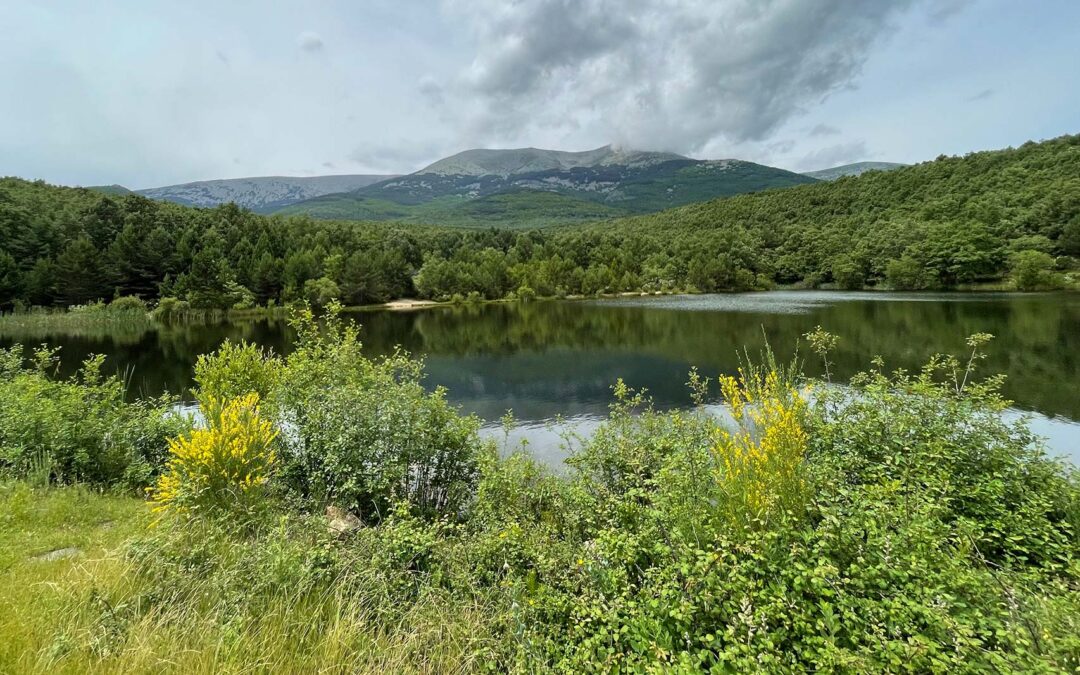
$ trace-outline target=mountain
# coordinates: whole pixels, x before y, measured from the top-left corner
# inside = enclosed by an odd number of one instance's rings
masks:
[[[625,150],[608,145],[594,150],[578,152],[557,151],[531,148],[504,150],[480,149],[468,150],[437,161],[415,173],[426,174],[479,176],[492,175],[506,177],[511,175],[549,171],[560,171],[584,167],[615,166],[646,166],[673,160],[685,160],[689,158],[670,153]]]
[[[889,171],[909,166],[901,163],[883,162],[860,162],[804,173],[803,175],[809,176],[816,179],[828,181],[847,176],[857,176],[869,171]]]
[[[298,202],[328,194],[346,192],[395,177],[388,175],[331,175],[311,177],[290,177],[278,176],[200,181],[182,184],[138,190],[134,192],[150,198],[163,200],[190,206],[209,207],[231,202],[257,212],[267,213]],[[121,186],[108,186],[114,189]]]
[[[87,189],[104,194],[118,196],[133,194],[133,191],[119,184],[114,184],[110,185],[90,186]]]
[[[438,224],[524,226],[580,222],[624,215],[649,213],[676,206],[760,190],[817,182],[815,178],[741,160],[696,160],[669,153],[645,152],[607,146],[584,152],[565,152],[530,148],[507,150],[470,150],[442,159],[415,173],[390,179],[342,194],[327,195],[281,208],[280,213],[303,214],[329,219],[397,220]]]

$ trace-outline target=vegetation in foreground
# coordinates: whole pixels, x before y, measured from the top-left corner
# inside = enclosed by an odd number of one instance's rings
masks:
[[[711,201],[643,216],[568,227],[515,231],[494,228],[478,231],[385,223],[327,222],[300,216],[260,216],[230,205],[204,210],[153,201],[137,195],[118,197],[8,178],[0,180],[0,311],[29,306],[72,306],[121,295],[201,310],[241,308],[305,301],[321,305],[335,298],[347,305],[378,303],[401,297],[502,299],[629,292],[747,290],[783,286],[916,290],[964,287],[989,282],[1023,290],[1077,287],[1080,265],[1080,136],[1068,136],[1019,148],[937,160],[892,171]],[[535,194],[505,193],[472,204],[476,217],[499,219],[543,198]]]
[[[477,438],[478,420],[462,416],[420,384],[421,365],[400,354],[376,361],[364,357],[353,329],[330,314],[322,331],[307,311],[296,316],[300,347],[284,359],[247,345],[228,344],[196,366],[197,392],[208,422],[200,428],[169,412],[165,401],[124,404],[114,393],[120,383],[97,376],[93,360],[76,381],[49,378],[50,352],[25,366],[17,349],[0,357],[0,501],[0,670],[13,672],[614,671],[1071,672],[1080,667],[1080,481],[1044,453],[1025,425],[1002,422],[998,378],[975,377],[988,336],[972,335],[966,360],[935,356],[920,373],[888,372],[880,361],[845,388],[827,382],[834,337],[820,330],[806,337],[825,362],[826,382],[810,382],[767,359],[717,383],[732,415],[726,422],[699,411],[661,412],[619,383],[608,422],[574,454],[568,476],[553,476],[522,453],[503,454]],[[698,404],[710,398],[710,384],[691,372],[689,393]],[[130,496],[137,485],[151,504]]]

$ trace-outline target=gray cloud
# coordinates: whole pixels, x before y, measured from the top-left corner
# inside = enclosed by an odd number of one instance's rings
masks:
[[[967,101],[972,102],[980,101],[988,99],[992,97],[995,93],[993,89],[985,89],[967,98]]]
[[[464,136],[481,143],[526,136],[538,129],[568,135],[579,129],[633,146],[693,152],[717,139],[737,143],[765,140],[789,119],[836,91],[852,86],[872,48],[892,29],[893,18],[917,0],[866,2],[859,0],[691,0],[676,3],[669,0],[524,0],[510,4],[495,0],[444,0],[448,12],[466,19],[479,48],[470,66],[444,91],[446,107],[458,116]]]
[[[803,171],[818,170],[865,160],[869,157],[865,141],[859,140],[850,142],[837,144],[821,148],[807,154],[795,162],[794,170]]]
[[[447,153],[446,146],[434,141],[400,138],[393,142],[364,145],[353,150],[348,157],[350,161],[366,170],[382,173],[404,173],[419,169]]]
[[[304,31],[297,38],[297,44],[299,48],[307,52],[316,52],[324,49],[324,43],[320,35],[311,31]]]
[[[429,75],[424,75],[420,80],[418,84],[418,90],[427,103],[432,106],[437,107],[441,105],[444,101],[443,88],[433,76]]]
[[[808,130],[809,136],[814,137],[834,136],[840,134],[840,130],[830,125],[820,123]]]
[[[931,21],[938,22],[946,20],[959,13],[972,3],[972,0],[936,0],[930,7],[929,17]]]
[[[789,154],[797,145],[796,141],[789,139],[782,140],[773,142],[766,145],[766,150],[770,153]]]

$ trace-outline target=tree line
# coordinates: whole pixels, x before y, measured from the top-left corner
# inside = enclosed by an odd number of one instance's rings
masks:
[[[370,304],[408,295],[431,299],[524,297],[650,291],[718,291],[758,289],[781,285],[854,289],[879,285],[902,290],[939,289],[1009,278],[1020,289],[1058,286],[1080,257],[1080,136],[1067,136],[1018,148],[948,157],[903,169],[710,201],[649,215],[585,225],[517,231],[503,229],[475,230],[387,223],[318,221],[302,216],[260,216],[230,204],[208,209],[186,207],[133,195],[117,196],[12,178],[0,179],[0,310],[32,306],[70,306],[118,296],[180,299],[197,308],[240,308],[307,300],[320,305],[336,298],[346,304]]]

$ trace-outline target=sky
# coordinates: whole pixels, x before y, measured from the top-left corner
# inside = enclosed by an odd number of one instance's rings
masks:
[[[584,150],[610,144],[633,149],[671,151],[702,159],[739,158],[802,172],[857,161],[914,162],[1080,132],[1080,3],[1073,0],[589,0],[310,0],[303,2],[113,0],[100,3],[53,0],[0,0],[0,173],[70,185],[120,184],[134,189],[216,178],[412,172],[443,156],[474,147]]]

